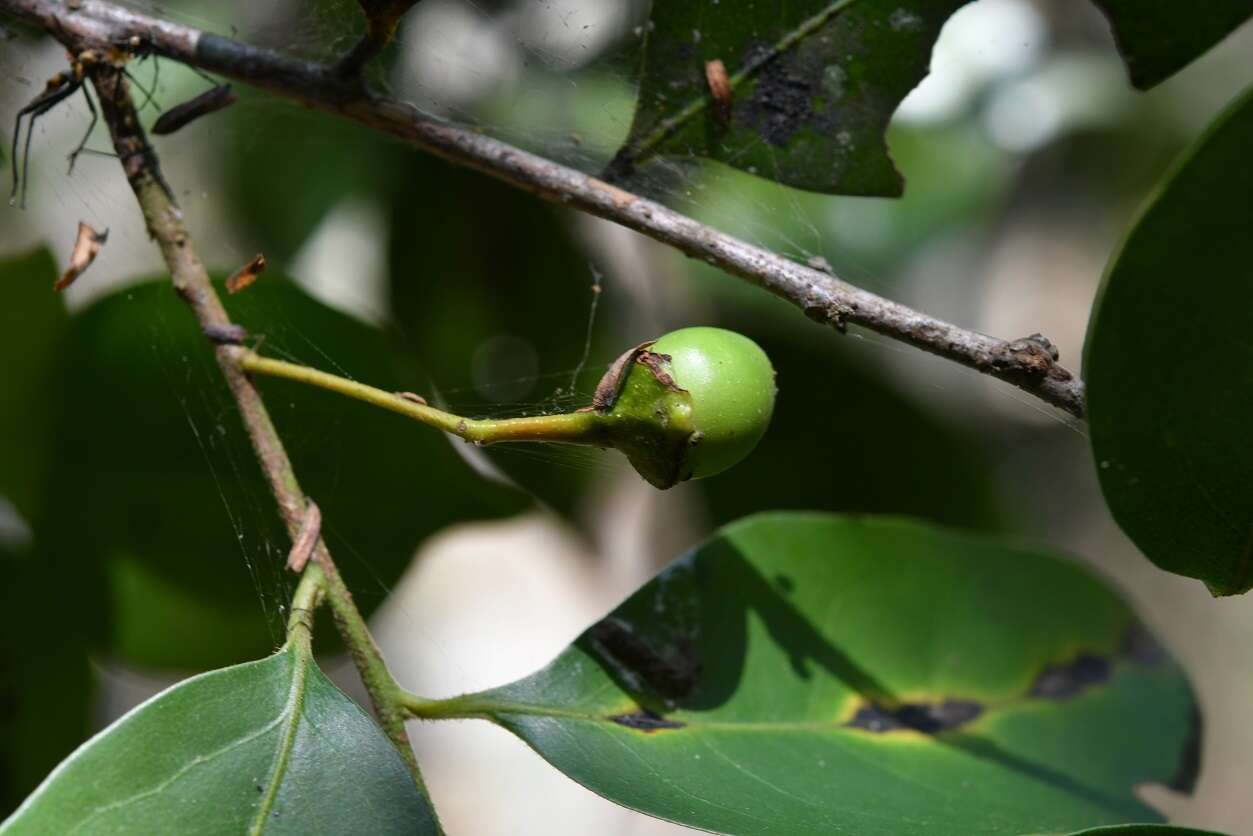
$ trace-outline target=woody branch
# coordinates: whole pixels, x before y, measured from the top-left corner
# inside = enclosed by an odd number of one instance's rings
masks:
[[[849,324],[858,325],[1011,384],[1076,417],[1084,416],[1083,381],[1059,364],[1055,348],[1041,336],[1007,340],[968,330],[849,284],[839,278],[721,232],[669,208],[594,177],[462,127],[426,116],[410,105],[372,92],[358,76],[346,74],[334,67],[291,57],[100,0],[78,0],[71,4],[50,0],[0,0],[0,10],[46,30],[74,52],[132,46],[248,84],[363,124],[544,198],[613,221],[700,259],[789,301],[813,320],[843,331]]]

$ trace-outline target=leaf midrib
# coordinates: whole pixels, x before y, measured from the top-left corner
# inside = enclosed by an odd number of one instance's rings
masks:
[[[260,836],[272,811],[287,770],[303,710],[311,653],[306,634],[297,634],[293,639],[292,649],[294,670],[286,704],[278,719],[279,723],[286,720],[279,742],[274,765],[261,802],[249,831],[250,836]]]

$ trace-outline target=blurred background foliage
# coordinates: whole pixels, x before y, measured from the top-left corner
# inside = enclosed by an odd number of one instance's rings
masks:
[[[263,251],[273,268],[230,306],[268,352],[387,388],[413,391],[470,415],[515,414],[583,406],[607,365],[625,348],[685,324],[732,326],[764,345],[780,373],[775,425],[756,453],[727,475],[655,494],[609,452],[539,448],[468,450],[394,416],[278,382],[262,386],[303,481],[325,512],[331,547],[360,602],[373,611],[394,588],[400,611],[426,607],[424,595],[483,595],[512,575],[472,562],[425,577],[414,595],[401,574],[422,575],[455,524],[479,531],[555,590],[573,576],[597,578],[594,595],[577,585],[547,613],[512,601],[491,625],[499,641],[541,635],[504,666],[477,668],[461,639],[484,614],[472,604],[440,610],[451,632],[417,614],[387,612],[381,639],[400,669],[453,664],[458,674],[420,682],[433,690],[497,685],[547,657],[574,634],[564,620],[624,596],[654,569],[717,525],[753,511],[789,508],[897,513],[1034,538],[1081,552],[1119,580],[1142,605],[1168,604],[1149,617],[1196,677],[1218,738],[1206,756],[1229,769],[1253,767],[1253,732],[1223,710],[1253,678],[1233,672],[1215,637],[1253,628],[1253,612],[1236,602],[1217,609],[1187,581],[1154,574],[1111,527],[1096,491],[1081,427],[1018,393],[867,333],[823,330],[777,299],[616,227],[572,213],[343,122],[244,88],[233,108],[156,143],[209,266],[226,274]],[[167,286],[115,161],[92,155],[67,178],[62,159],[87,125],[80,98],[38,122],[28,210],[0,209],[0,546],[13,583],[6,584],[3,724],[28,736],[3,735],[0,802],[10,807],[85,733],[170,677],[263,654],[275,643],[289,584],[280,567],[287,546],[205,344]],[[900,201],[833,197],[796,191],[717,165],[662,160],[639,170],[630,185],[710,224],[956,322],[1007,338],[1043,331],[1075,368],[1094,287],[1121,232],[1172,158],[1253,75],[1250,27],[1150,94],[1132,92],[1103,18],[1084,0],[979,0],[948,22],[932,60],[933,72],[896,113],[888,146],[908,185]],[[592,173],[603,169],[629,129],[645,3],[622,0],[423,0],[372,74],[399,98]],[[162,0],[160,13],[242,39],[323,59],[342,53],[362,28],[355,2],[335,0],[256,3]],[[0,45],[0,126],[62,66],[64,53],[51,42],[14,30]],[[432,780],[446,822],[492,833],[493,808],[460,787],[455,757],[437,736],[429,746],[453,765]],[[98,263],[61,299],[49,293],[79,218],[112,232]],[[1187,822],[1230,829],[1253,813],[1241,788],[1205,781]],[[169,62],[146,60],[132,70],[164,108],[201,92],[207,82]],[[492,541],[492,521],[513,515],[541,521],[548,538]],[[626,814],[581,800],[570,817],[572,829]],[[36,624],[49,625],[42,654],[19,653]],[[38,606],[38,590],[60,589],[53,606]],[[100,128],[89,147],[108,148]],[[578,553],[577,569],[555,555]]]

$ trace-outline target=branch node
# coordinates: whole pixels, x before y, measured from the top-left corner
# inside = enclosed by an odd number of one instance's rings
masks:
[[[840,305],[832,303],[824,304],[817,303],[808,305],[803,308],[804,314],[810,319],[821,324],[829,324],[842,334],[846,334],[848,318],[850,311]]]
[[[249,333],[244,327],[233,323],[228,324],[207,324],[203,326],[202,330],[206,338],[215,345],[224,345],[243,346],[249,337]]]
[[[1006,342],[992,355],[992,366],[1004,376],[1011,378],[1020,378],[1027,381],[1037,381],[1046,378],[1062,381],[1072,380],[1072,373],[1059,365],[1060,354],[1056,346],[1047,338],[1037,333],[1024,338]]]

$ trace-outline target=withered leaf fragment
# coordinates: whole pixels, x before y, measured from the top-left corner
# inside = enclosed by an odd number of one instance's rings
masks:
[[[99,233],[86,223],[79,221],[77,236],[66,271],[56,282],[53,287],[54,291],[60,292],[71,285],[78,277],[90,267],[108,239],[108,230]]]
[[[263,254],[258,254],[248,263],[242,267],[227,279],[225,285],[229,294],[235,294],[245,289],[253,284],[261,273],[267,268],[267,260]]]

